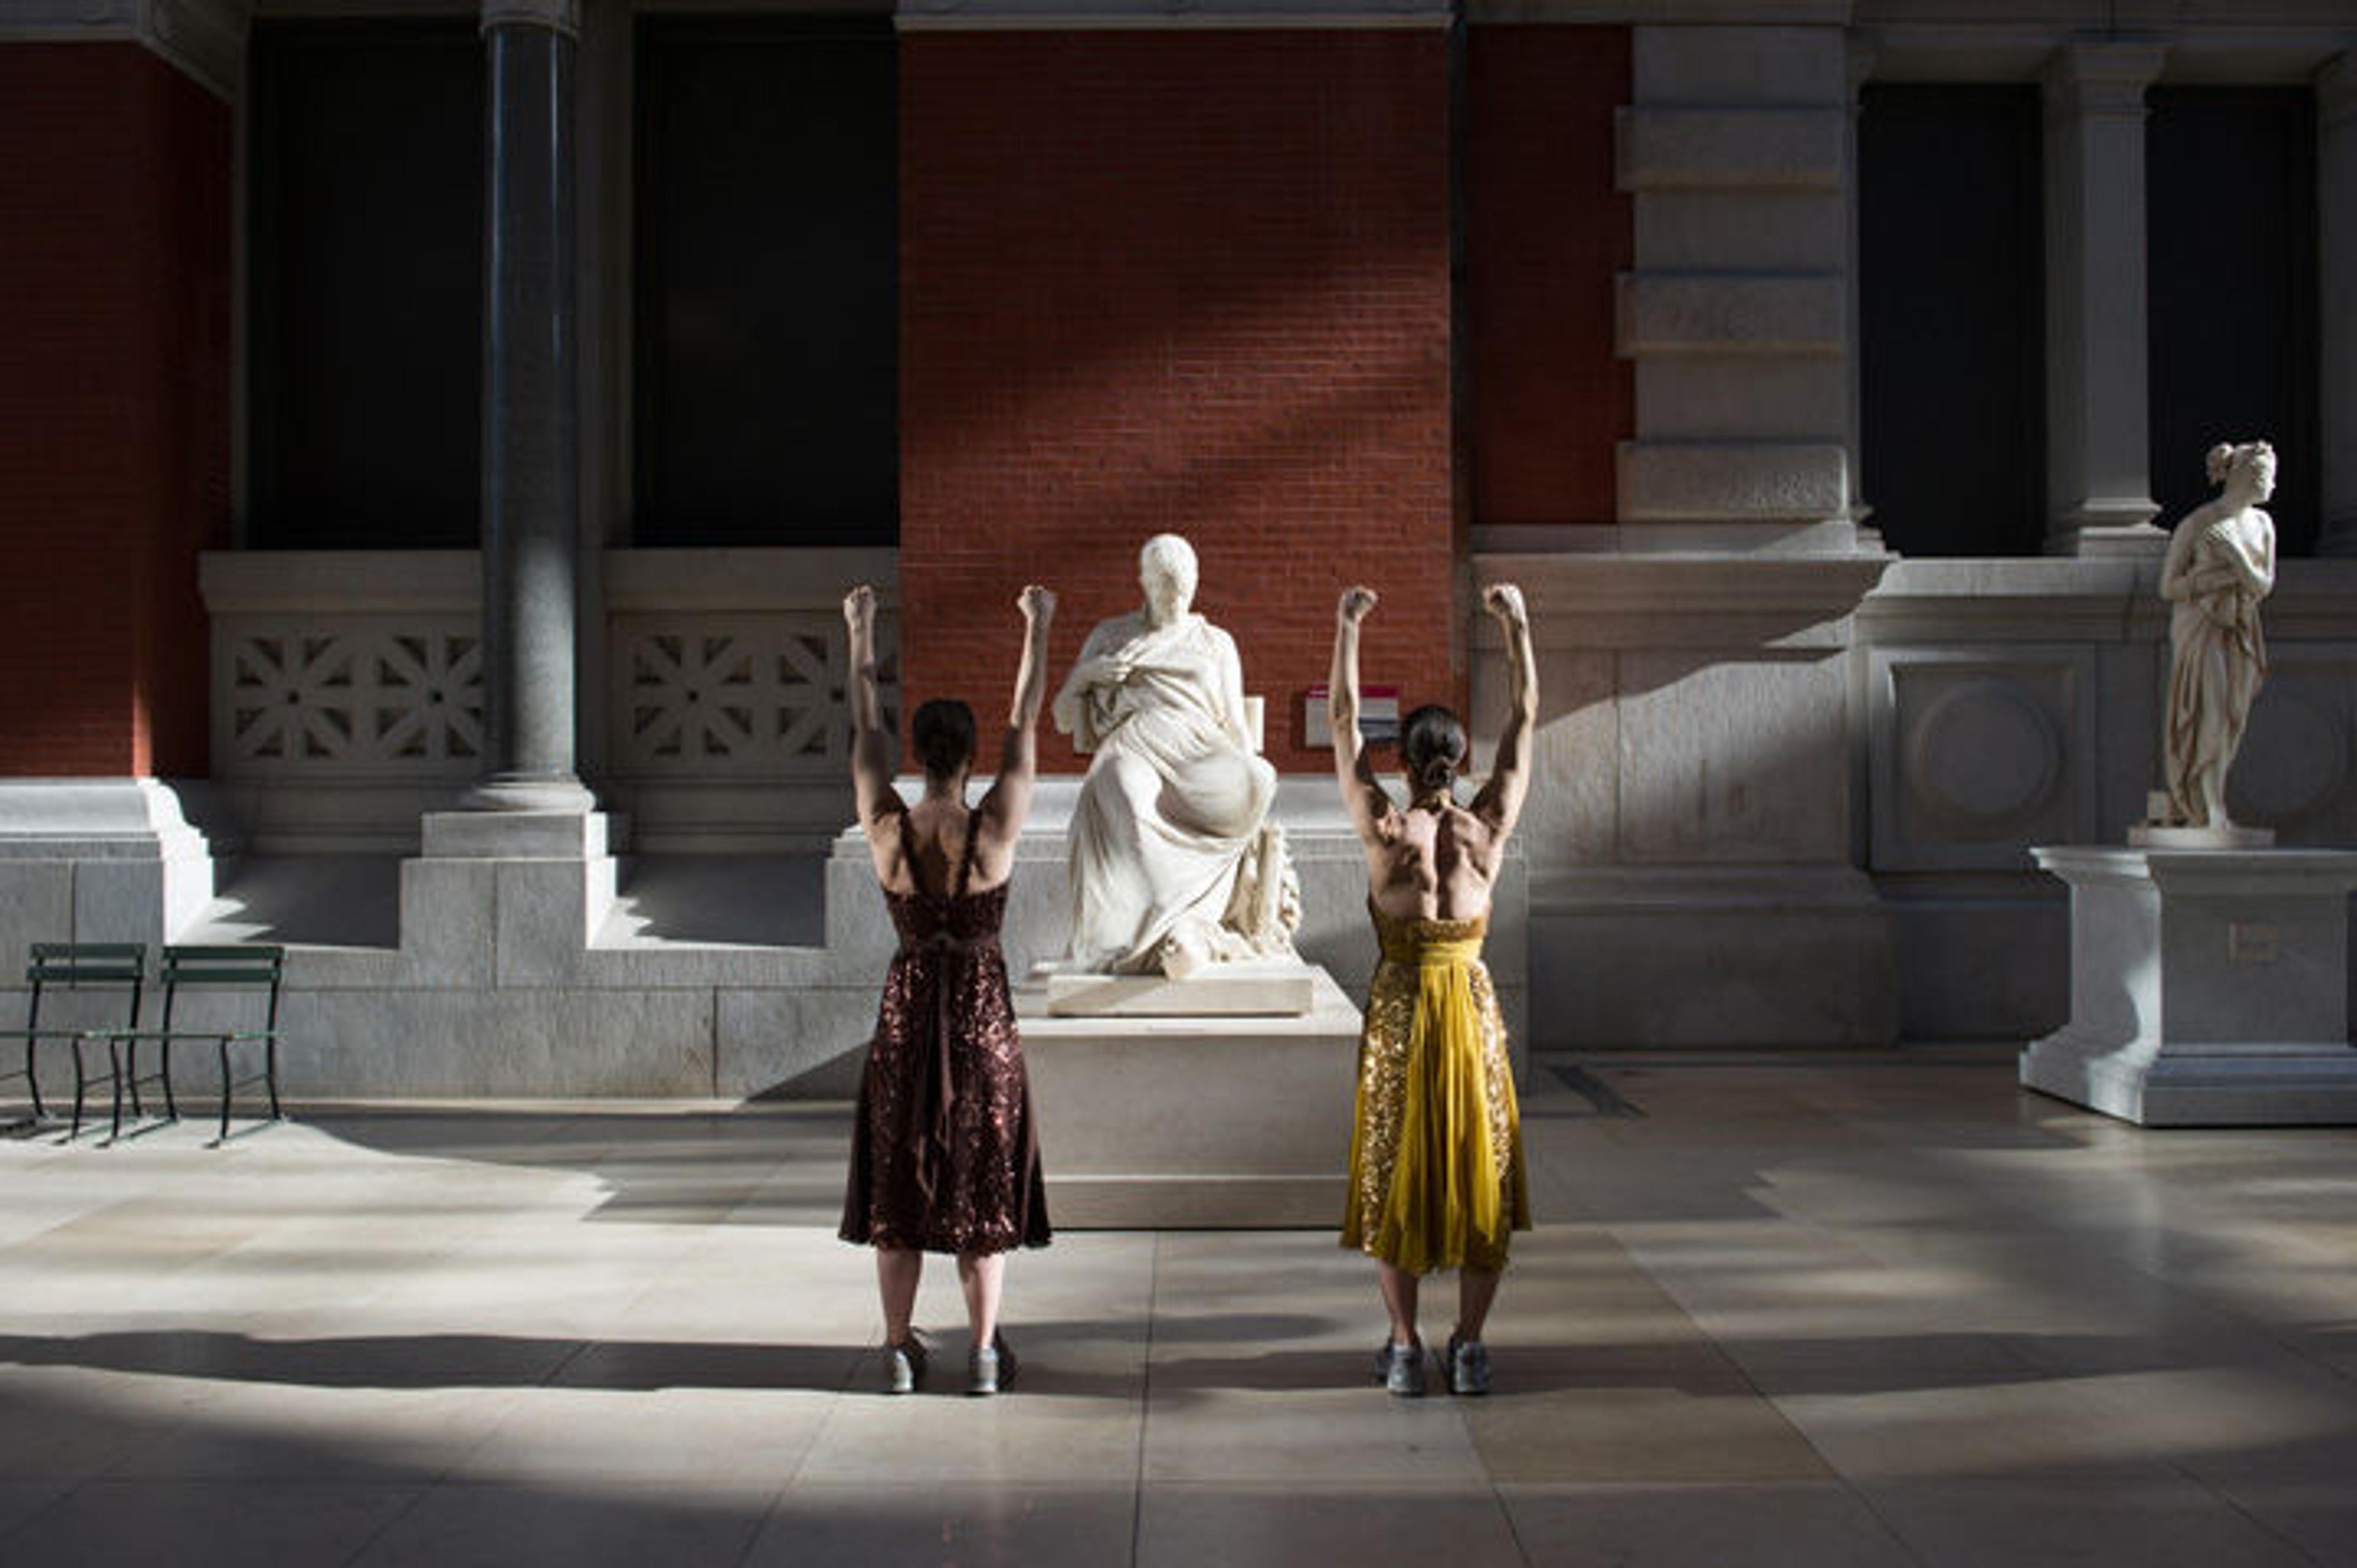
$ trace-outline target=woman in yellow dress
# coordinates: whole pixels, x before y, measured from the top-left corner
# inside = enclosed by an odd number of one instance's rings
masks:
[[[1505,632],[1511,702],[1491,775],[1468,808],[1456,803],[1451,789],[1469,749],[1462,725],[1447,708],[1421,707],[1404,722],[1400,746],[1411,802],[1403,812],[1374,776],[1359,733],[1359,625],[1377,600],[1367,587],[1347,589],[1338,606],[1329,704],[1336,775],[1368,859],[1371,910],[1383,952],[1365,1007],[1343,1243],[1374,1256],[1391,1330],[1376,1365],[1392,1394],[1419,1396],[1426,1391],[1425,1348],[1417,1329],[1418,1285],[1426,1272],[1459,1271],[1458,1311],[1441,1369],[1452,1393],[1486,1394],[1491,1378],[1482,1331],[1506,1262],[1511,1230],[1530,1228],[1525,1172],[1505,1030],[1480,950],[1495,878],[1528,788],[1527,747],[1536,720],[1535,663],[1523,599],[1514,585],[1493,585],[1483,600]]]

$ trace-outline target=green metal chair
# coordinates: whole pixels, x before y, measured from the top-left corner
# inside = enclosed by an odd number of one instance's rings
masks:
[[[116,1122],[119,1129],[122,1096],[127,1088],[134,1115],[144,1114],[139,1088],[145,1082],[161,1082],[167,1119],[178,1118],[171,1079],[171,1052],[175,1042],[210,1041],[217,1047],[221,1083],[219,1142],[227,1140],[236,1089],[258,1082],[267,1086],[270,1122],[285,1119],[277,1085],[278,1011],[285,950],[279,945],[253,944],[232,946],[167,945],[161,951],[158,978],[163,998],[159,1026],[146,1030],[129,1028],[106,1032],[116,1078]],[[260,1027],[176,1023],[176,1012],[190,992],[253,996]],[[242,1078],[233,1077],[232,1048],[257,1046],[261,1048],[263,1070]],[[157,1046],[156,1070],[142,1074],[138,1060],[142,1045]]]
[[[105,1039],[113,1031],[96,1021],[43,1025],[44,1000],[54,1001],[57,991],[113,993],[124,997],[123,1027],[136,1026],[144,982],[145,946],[140,943],[32,943],[27,974],[29,993],[24,1027],[0,1030],[0,1040],[23,1041],[25,1052],[23,1069],[0,1073],[0,1080],[21,1077],[26,1080],[31,1109],[30,1125],[38,1127],[48,1120],[38,1078],[39,1047],[46,1041],[65,1041],[70,1044],[74,1075],[74,1101],[67,1140],[79,1137],[90,1075],[83,1047]],[[122,1084],[118,1073],[113,1078],[117,1131]],[[109,1069],[114,1073],[113,1055],[110,1049]]]

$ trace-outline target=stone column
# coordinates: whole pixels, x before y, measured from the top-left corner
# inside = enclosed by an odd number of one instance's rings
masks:
[[[485,0],[481,14],[488,65],[487,188],[482,543],[487,771],[467,803],[479,810],[587,812],[595,802],[575,774],[576,557],[579,517],[578,353],[576,341],[574,59],[579,30],[577,0]]]
[[[2145,90],[2159,72],[2167,51],[2155,44],[2106,43],[2072,46],[2058,52],[2045,77],[2045,186],[2049,427],[2049,554],[2107,554],[2154,552],[2165,542],[2147,526],[2159,509],[2149,494],[2145,164]]]
[[[2357,53],[2343,53],[2319,72],[2315,84],[2319,132],[2318,177],[2320,296],[2320,434],[2322,440],[2322,498],[2319,554],[2357,556],[2357,298],[2345,281],[2357,275]]]
[[[1872,47],[1852,38],[1847,52],[1846,124],[1843,147],[1846,291],[1846,307],[1847,398],[1846,430],[1850,520],[1863,529],[1873,510],[1863,491],[1863,342],[1860,282],[1860,178],[1858,125],[1863,89],[1872,76],[1877,59]]]

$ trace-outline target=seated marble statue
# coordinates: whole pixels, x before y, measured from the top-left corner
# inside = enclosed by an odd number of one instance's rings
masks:
[[[2171,603],[2171,660],[2165,729],[2167,781],[2173,813],[2183,825],[2218,829],[2232,827],[2225,802],[2225,782],[2266,667],[2258,607],[2275,585],[2276,542],[2271,519],[2258,506],[2273,494],[2276,460],[2272,447],[2263,441],[2219,445],[2206,456],[2207,477],[2221,487],[2220,495],[2187,515],[2173,531],[2162,571],[2159,593]]]
[[[1276,784],[1275,769],[1255,753],[1235,646],[1230,636],[1190,608],[1199,570],[1192,548],[1176,534],[1149,539],[1139,555],[1145,607],[1096,626],[1051,707],[1055,725],[1092,758],[1069,828],[1072,928],[1068,957],[1056,967],[1069,972],[1165,973],[1178,979],[1216,962],[1289,955],[1299,900],[1279,828],[1266,819]]]

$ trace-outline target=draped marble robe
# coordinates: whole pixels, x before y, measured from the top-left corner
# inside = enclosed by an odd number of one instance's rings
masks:
[[[2223,826],[2223,785],[2267,667],[2258,605],[2274,585],[2276,553],[2273,526],[2266,512],[2251,506],[2204,521],[2199,511],[2183,523],[2165,565],[2163,592],[2173,599],[2170,628],[2171,659],[2166,725],[2167,784],[2179,819],[2193,825]],[[2218,819],[2211,821],[2212,800],[2218,805]]]
[[[1186,613],[1158,629],[1140,610],[1099,624],[1085,641],[1074,677],[1055,703],[1054,720],[1092,759],[1070,826],[1072,931],[1065,968],[1084,972],[1150,972],[1161,970],[1173,938],[1204,959],[1221,961],[1289,950],[1288,932],[1274,925],[1251,883],[1285,874],[1281,834],[1266,819],[1277,781],[1274,768],[1253,751],[1245,718],[1240,664],[1232,639],[1199,614]],[[1081,680],[1092,661],[1103,661],[1096,678]]]

